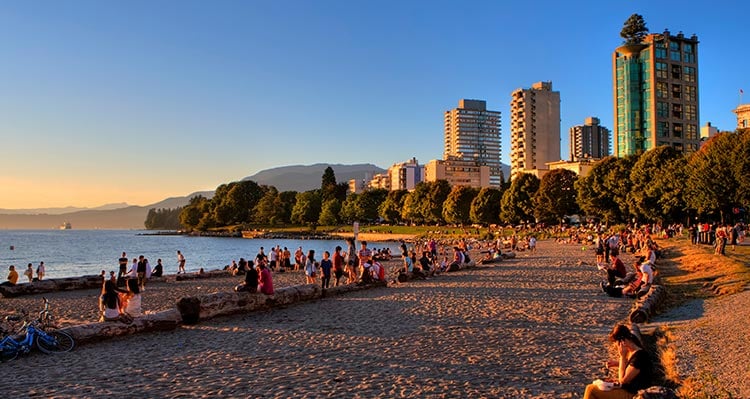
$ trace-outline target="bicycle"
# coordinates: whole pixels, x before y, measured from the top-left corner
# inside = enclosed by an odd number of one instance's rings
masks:
[[[69,352],[74,348],[75,342],[71,335],[59,330],[44,331],[49,325],[51,318],[49,310],[49,301],[44,297],[44,306],[43,310],[39,312],[39,317],[35,320],[28,322],[25,321],[19,330],[19,334],[25,331],[23,338],[16,337],[9,335],[0,340],[0,362],[5,362],[15,359],[20,354],[27,354],[35,346],[41,351],[48,354]],[[6,321],[12,322],[21,321],[21,316],[6,316]]]

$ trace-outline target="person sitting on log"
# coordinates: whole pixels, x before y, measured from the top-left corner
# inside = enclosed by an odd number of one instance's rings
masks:
[[[103,285],[102,294],[99,299],[99,307],[101,314],[100,321],[128,321],[126,315],[124,315],[124,310],[119,295],[125,291],[117,290],[116,283],[108,279]]]
[[[644,259],[642,256],[634,261],[633,267],[635,271],[633,274],[629,273],[630,279],[627,275],[622,285],[602,285],[603,291],[612,297],[621,297],[625,295],[632,298],[639,290],[642,284],[642,278],[641,265]]]
[[[245,273],[245,279],[243,283],[235,287],[235,292],[248,292],[253,293],[257,292],[257,289],[259,281],[259,275],[257,271],[253,266],[254,266],[252,261],[246,262],[242,257],[240,261],[246,269]]]
[[[460,269],[464,262],[464,255],[460,248],[456,246],[452,248],[454,249],[453,259],[447,269],[449,271],[456,271]]]
[[[607,275],[607,282],[601,281],[602,288],[606,293],[606,286],[615,286],[616,279],[619,277],[621,279],[625,278],[627,273],[624,263],[619,259],[618,255],[618,251],[615,250],[610,253],[611,264],[604,266],[604,270],[606,271]]]
[[[9,268],[9,273],[7,277],[7,281],[0,283],[0,285],[5,286],[15,286],[17,283],[19,277],[14,265],[10,265]]]
[[[274,290],[271,271],[266,267],[265,262],[260,262],[259,267],[259,277],[258,288],[261,293],[268,295],[274,295]]]
[[[648,353],[644,349],[640,340],[626,325],[618,324],[609,335],[610,342],[615,343],[620,359],[608,361],[607,366],[612,368],[618,367],[618,377],[609,382],[614,386],[606,391],[593,383],[586,386],[583,399],[600,399],[619,398],[630,399],[634,397],[639,390],[645,389],[651,386],[653,377],[653,363]]]
[[[142,316],[141,303],[141,292],[138,280],[132,278],[127,280],[127,286],[128,290],[121,296],[122,305],[125,314],[132,318]]]
[[[361,285],[373,283],[373,279],[371,269],[373,265],[372,259],[366,259],[362,264],[362,274],[361,272],[360,281],[356,284]]]

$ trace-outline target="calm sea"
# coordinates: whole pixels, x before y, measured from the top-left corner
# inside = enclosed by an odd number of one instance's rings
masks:
[[[287,247],[293,253],[300,245],[306,254],[309,249],[315,250],[317,260],[321,259],[323,251],[327,250],[332,253],[337,244],[346,250],[346,243],[342,240],[273,240],[165,235],[142,235],[148,231],[119,230],[0,230],[0,281],[5,281],[8,265],[15,265],[22,280],[27,263],[32,263],[35,270],[40,261],[44,261],[48,277],[68,277],[84,275],[99,274],[101,270],[118,271],[117,260],[124,250],[130,259],[143,255],[147,257],[153,267],[160,257],[168,275],[177,272],[176,250],[180,250],[186,258],[187,271],[209,270],[221,268],[240,258],[254,259],[260,248],[264,247],[266,254],[272,246]],[[384,243],[370,243],[369,248],[391,248],[392,253],[398,253],[398,242]]]

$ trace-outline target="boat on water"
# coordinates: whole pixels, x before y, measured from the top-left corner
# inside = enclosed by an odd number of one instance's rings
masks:
[[[70,222],[65,222],[59,226],[59,229],[62,230],[68,230],[72,229],[72,226]]]

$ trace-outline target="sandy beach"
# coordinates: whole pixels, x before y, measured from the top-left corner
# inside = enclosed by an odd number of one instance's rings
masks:
[[[535,254],[521,252],[517,258],[489,267],[446,274],[435,278],[379,288],[270,311],[223,318],[169,332],[143,334],[79,347],[67,354],[52,356],[34,353],[2,366],[5,370],[3,394],[13,397],[99,397],[106,395],[145,397],[369,398],[373,397],[458,398],[579,398],[586,383],[603,375],[603,364],[606,359],[606,335],[615,323],[627,316],[631,301],[605,297],[597,287],[601,277],[594,266],[576,264],[581,260],[593,263],[593,251],[582,251],[580,246],[541,241]],[[194,281],[149,286],[144,296],[144,308],[153,310],[172,304],[178,294],[231,288],[237,278]],[[85,293],[69,292],[48,295],[67,323],[94,318],[96,292]],[[288,278],[298,283],[304,277],[298,273],[276,274],[279,286]],[[32,297],[14,299],[15,303],[40,300]]]

